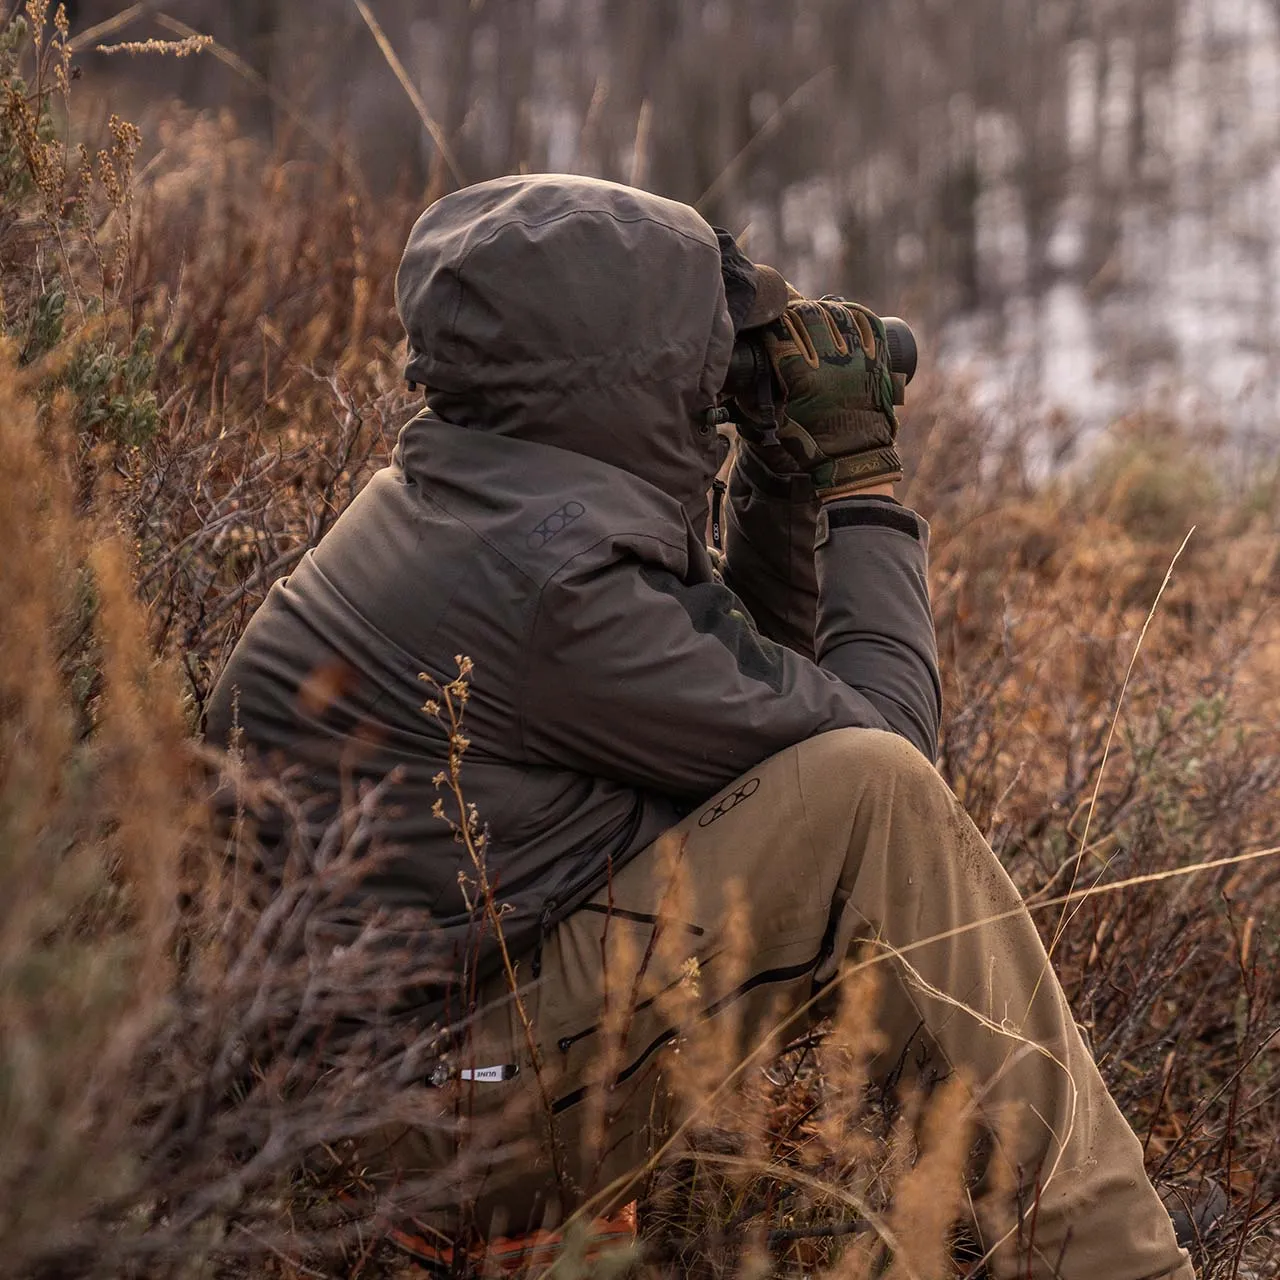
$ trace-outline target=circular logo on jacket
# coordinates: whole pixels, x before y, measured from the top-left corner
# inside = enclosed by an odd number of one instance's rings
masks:
[[[574,499],[543,519],[528,535],[527,544],[530,550],[541,549],[578,519],[585,514],[585,506]]]

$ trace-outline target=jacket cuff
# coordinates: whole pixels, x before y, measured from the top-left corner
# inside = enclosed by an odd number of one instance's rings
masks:
[[[930,527],[923,518],[891,497],[877,495],[843,499],[825,505],[819,515],[817,530],[817,546],[825,544],[836,530],[847,528],[885,528],[902,533],[927,547]]]

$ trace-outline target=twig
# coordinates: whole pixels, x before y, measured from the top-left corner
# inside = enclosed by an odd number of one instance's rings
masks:
[[[730,160],[693,205],[700,213],[716,198],[758,146],[776,133],[788,113],[801,102],[820,81],[834,72],[835,66],[827,65],[811,76],[804,82],[777,108],[748,141]]]
[[[642,101],[638,116],[629,180],[629,184],[634,187],[643,187],[647,180],[649,165],[649,148],[653,109],[651,100],[647,97]]]
[[[202,618],[202,630],[207,633],[218,620],[235,607],[249,594],[264,584],[269,586],[282,573],[290,568],[306,554],[308,547],[304,545],[280,555],[274,561],[258,570],[238,588],[228,594]]]
[[[69,47],[73,53],[79,53],[121,30],[137,19],[147,15],[154,10],[156,0],[141,0],[107,19],[84,30],[69,41]]]
[[[1188,531],[1168,567],[1141,629],[1122,684],[1106,740],[1080,842],[1081,852],[1087,847],[1089,835],[1124,700],[1146,636],[1178,562],[1195,531],[1193,526]],[[1051,958],[1058,943],[1079,910],[1078,904],[1076,910],[1061,917],[1046,951],[1047,958]],[[1031,1000],[1035,999],[1043,979],[1043,972],[1033,989]],[[1069,885],[1074,889],[1079,865],[1078,859]],[[1098,876],[1105,873],[1105,864]]]
[[[334,162],[362,196],[367,196],[367,189],[360,171],[304,113],[240,56],[216,39],[211,37],[207,49],[210,54],[251,84],[266,97],[281,111]],[[201,35],[195,28],[163,12],[155,12],[156,24],[184,38],[196,37]]]
[[[468,185],[443,130],[432,117],[416,86],[395,51],[384,31],[364,0],[353,0],[354,5],[369,28],[385,59],[401,85],[439,151],[440,155],[458,187]]]
[[[440,695],[447,720],[448,746],[447,769],[437,776],[437,784],[450,792],[458,809],[458,822],[450,823],[458,840],[465,848],[477,876],[476,884],[485,916],[494,932],[505,979],[524,1034],[526,1045],[548,1123],[548,1140],[553,1171],[559,1184],[564,1185],[565,1176],[554,1128],[555,1111],[547,1087],[537,1040],[522,996],[514,963],[507,944],[494,889],[489,879],[484,849],[485,835],[478,832],[478,820],[473,807],[466,802],[461,783],[461,762],[469,743],[463,730],[463,713],[469,694],[467,680],[472,670],[471,660],[460,654],[457,659],[459,671],[454,681],[442,684],[423,672],[419,677]],[[439,716],[440,706],[432,700],[423,707],[424,712]],[[441,802],[437,801],[439,815],[444,817]]]

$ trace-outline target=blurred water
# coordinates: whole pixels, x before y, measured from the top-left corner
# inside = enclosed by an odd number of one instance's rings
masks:
[[[1277,7],[1262,0],[1181,0],[1171,65],[1136,88],[1147,123],[1143,152],[1132,155],[1132,62],[1123,44],[1107,49],[1110,71],[1101,77],[1097,44],[1083,41],[1068,50],[1067,135],[1073,175],[1070,192],[1055,209],[1046,252],[1057,278],[1034,296],[1020,288],[1024,219],[1018,190],[1005,182],[1008,122],[999,116],[978,126],[990,139],[982,166],[984,191],[977,203],[977,241],[984,272],[1006,290],[999,306],[956,316],[942,330],[941,354],[948,365],[970,367],[992,401],[1032,395],[1046,405],[1061,405],[1087,421],[1100,422],[1138,402],[1160,403],[1222,423],[1242,438],[1276,439],[1280,362],[1277,305],[1280,241],[1280,34]],[[1090,225],[1114,185],[1124,189],[1115,251],[1091,279],[1083,268]]]
[[[925,325],[927,358],[974,371],[974,384],[989,402],[1061,408],[1094,425],[1137,404],[1160,404],[1226,425],[1241,439],[1276,440],[1280,373],[1280,0],[972,0],[950,8],[918,0],[855,7],[846,0],[563,0],[377,0],[375,9],[471,181],[520,169],[584,172],[642,184],[699,206],[807,292],[843,291]],[[217,33],[314,120],[348,139],[376,186],[440,192],[450,185],[427,134],[349,0],[171,0],[185,19]],[[149,98],[171,88],[208,106],[232,102],[248,122],[263,118],[261,91],[214,60],[187,60],[176,67],[112,59],[103,76],[136,76]],[[82,0],[84,21],[119,9],[118,0]]]

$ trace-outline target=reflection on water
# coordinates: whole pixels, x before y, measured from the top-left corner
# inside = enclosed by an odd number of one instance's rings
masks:
[[[1094,422],[1143,399],[1206,412],[1242,433],[1269,430],[1280,385],[1276,316],[1280,239],[1280,0],[966,0],[966,4],[852,4],[847,0],[535,0],[521,2],[378,0],[377,15],[469,181],[515,171],[571,170],[639,183],[695,204],[809,292],[841,291],[919,322],[944,363],[975,365],[984,394],[1062,405]],[[453,181],[350,0],[184,0],[182,15],[236,48],[278,95],[348,141],[376,188],[443,192]],[[232,104],[243,122],[296,140],[297,133],[253,84],[215,60],[187,60],[176,68],[114,59],[101,76],[134,76],[150,102],[171,89],[206,105]],[[115,0],[82,0],[78,21],[117,11]]]
[[[1180,0],[1169,64],[1136,75],[1134,40],[1120,35],[1101,49],[1096,41],[1079,41],[1067,49],[1066,127],[1070,188],[1054,209],[1043,236],[1050,279],[1032,294],[1019,272],[1027,218],[1018,189],[1007,177],[1017,142],[990,149],[980,168],[985,192],[976,202],[977,240],[983,273],[1000,284],[996,303],[954,318],[944,328],[944,350],[950,361],[975,363],[992,395],[1037,391],[1091,420],[1102,419],[1141,398],[1156,398],[1187,411],[1199,408],[1244,434],[1274,432],[1280,363],[1277,345],[1277,275],[1280,265],[1280,8],[1261,0]],[[1089,263],[1086,249],[1101,222],[1113,222],[1113,243],[1104,261]],[[1008,122],[998,120],[985,129],[999,139]]]

